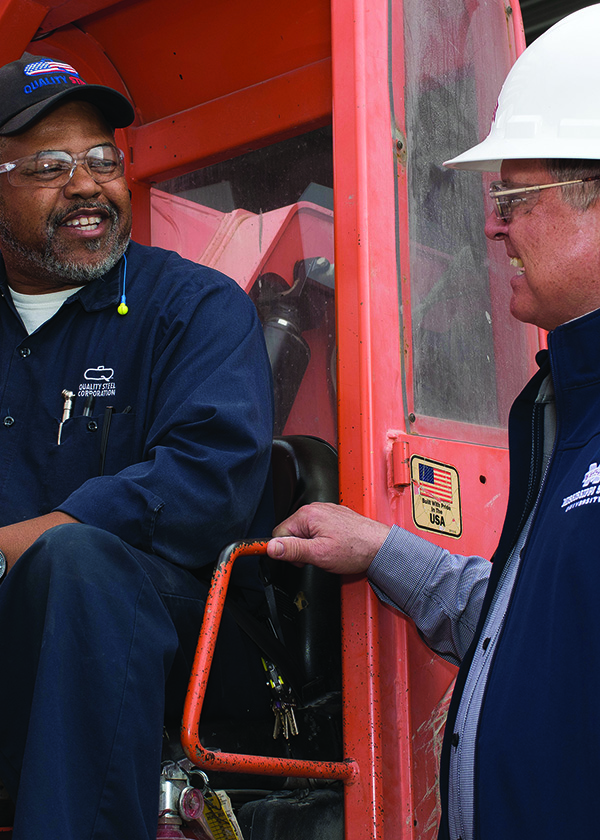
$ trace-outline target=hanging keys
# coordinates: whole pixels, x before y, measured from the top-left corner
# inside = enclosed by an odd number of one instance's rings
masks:
[[[287,721],[290,734],[294,736],[298,734],[298,728],[295,716],[293,703],[288,703],[285,709],[286,722]]]
[[[281,711],[273,702],[272,708],[275,718],[274,726],[273,731],[273,738],[275,741],[283,730],[282,717]]]
[[[275,665],[263,658],[262,662],[267,676],[267,684],[273,697],[272,708],[275,718],[273,732],[273,739],[277,739],[281,733],[286,741],[292,736],[298,735],[298,728],[294,710],[296,705],[291,688],[285,682]]]
[[[283,735],[285,740],[288,740],[289,738],[290,733],[289,728],[289,719],[287,715],[288,714],[284,714],[283,721]]]

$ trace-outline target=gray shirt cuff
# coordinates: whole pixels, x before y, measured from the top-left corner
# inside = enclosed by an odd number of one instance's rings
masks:
[[[428,646],[452,663],[458,664],[472,641],[487,586],[491,565],[486,559],[476,556],[454,555],[426,540],[394,525],[368,570],[368,578],[379,598],[410,617]]]

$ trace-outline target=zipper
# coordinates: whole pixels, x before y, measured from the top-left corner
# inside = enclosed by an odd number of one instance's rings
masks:
[[[536,478],[541,472],[544,450],[544,427],[543,420],[546,403],[536,401],[533,406],[532,419],[532,448],[527,495],[521,518],[508,556],[514,550],[518,537],[530,514],[531,520],[527,536],[519,554],[519,563],[506,609],[499,632],[494,655],[489,667],[488,675],[480,707],[480,721],[484,709],[488,688],[492,677],[495,660],[507,622],[509,618],[524,562],[524,556],[534,528],[536,515],[540,505],[547,478],[556,450],[556,443],[558,439],[558,411],[555,412],[556,424],[554,440],[549,458],[540,480],[536,494]],[[477,840],[480,836],[477,809],[478,794],[477,751],[475,748],[473,779],[473,837]]]

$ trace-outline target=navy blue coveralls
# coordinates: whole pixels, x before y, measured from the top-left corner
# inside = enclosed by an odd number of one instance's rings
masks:
[[[73,294],[52,318],[28,336],[7,289],[2,266],[0,286],[0,525],[6,525],[60,509],[83,523],[52,528],[23,554],[0,588],[0,777],[17,803],[14,840],[154,839],[155,835],[165,694],[180,706],[207,590],[191,571],[213,562],[222,546],[246,533],[266,535],[271,530],[269,494],[259,506],[268,471],[272,437],[272,403],[270,371],[256,309],[230,278],[162,250],[131,244],[127,252],[127,316],[117,314],[123,279],[124,259],[110,273]],[[257,652],[233,622],[223,628],[205,710],[208,717],[255,718],[268,706]],[[65,388],[75,393],[74,410],[57,443]],[[257,572],[250,563],[237,571],[238,586],[258,590]],[[82,415],[86,397],[95,395],[92,417]],[[100,468],[102,439],[106,438],[103,475]]]

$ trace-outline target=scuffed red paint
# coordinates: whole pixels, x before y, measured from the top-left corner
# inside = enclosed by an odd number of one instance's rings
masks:
[[[439,768],[444,729],[453,689],[451,684],[439,703],[432,711],[428,719],[418,728],[413,737],[413,757],[415,769],[421,778],[432,779],[431,784],[428,788],[414,804],[415,822],[416,828],[415,837],[419,840],[436,840],[441,813],[441,805],[439,791]]]

